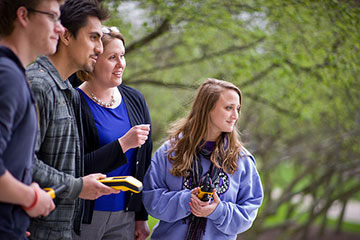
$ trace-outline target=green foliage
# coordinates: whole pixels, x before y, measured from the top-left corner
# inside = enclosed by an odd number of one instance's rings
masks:
[[[118,0],[106,0],[105,2],[113,12],[113,17],[105,24],[118,26],[126,39],[126,53],[127,67],[124,77],[124,83],[138,88],[145,96],[149,106],[153,124],[154,150],[160,145],[166,137],[170,122],[186,115],[197,87],[209,76],[233,82],[242,90],[244,101],[238,126],[245,146],[255,155],[264,186],[266,200],[256,222],[250,232],[257,234],[267,230],[267,226],[262,224],[277,214],[282,208],[288,211],[279,224],[290,225],[300,218],[299,211],[293,211],[287,207],[296,194],[318,198],[308,210],[308,218],[302,222],[304,230],[315,219],[325,215],[330,205],[336,200],[345,201],[351,198],[359,198],[360,190],[355,184],[359,182],[360,150],[360,82],[359,78],[360,66],[360,5],[358,1],[326,0],[322,1],[304,0],[144,0],[127,1]],[[280,199],[270,199],[272,192],[279,187],[285,190]]]

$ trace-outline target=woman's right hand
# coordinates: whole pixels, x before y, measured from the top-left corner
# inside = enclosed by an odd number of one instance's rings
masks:
[[[215,189],[213,191],[213,199],[212,201],[210,200],[206,202],[202,201],[198,198],[199,188],[196,188],[192,190],[191,195],[190,204],[189,202],[191,213],[194,215],[198,217],[206,217],[210,215],[217,207],[220,201]]]
[[[145,143],[148,138],[148,137],[150,130],[150,124],[143,124],[141,125],[137,125],[133,127],[122,137],[118,139],[119,143],[121,146],[124,153],[129,149],[139,147]]]

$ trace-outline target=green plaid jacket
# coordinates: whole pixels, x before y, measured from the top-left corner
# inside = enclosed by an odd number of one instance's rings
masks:
[[[28,67],[26,73],[31,85],[39,110],[39,128],[35,151],[33,175],[33,181],[38,182],[41,187],[54,187],[64,183],[67,187],[67,190],[57,196],[55,200],[56,208],[48,217],[32,219],[29,230],[32,233],[30,239],[72,239],[72,223],[76,215],[80,209],[80,201],[78,198],[82,188],[83,164],[82,158],[81,133],[78,126],[78,121],[80,114],[80,100],[77,93],[68,80],[62,81],[61,76],[48,58],[44,56],[40,56],[33,64]]]

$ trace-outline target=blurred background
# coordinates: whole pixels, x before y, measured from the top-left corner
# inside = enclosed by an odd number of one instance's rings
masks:
[[[241,89],[244,98],[240,121],[237,126],[243,143],[255,156],[265,192],[264,201],[252,228],[237,237],[242,239],[360,239],[360,41],[360,1],[354,0],[153,0],[126,1],[117,0],[103,0],[104,4],[112,11],[112,18],[104,24],[108,26],[117,26],[125,37],[127,66],[122,83],[136,88],[144,94],[151,113],[154,144],[154,152],[166,137],[169,123],[183,116],[189,109],[197,87],[208,77],[230,81]],[[151,218],[148,223],[152,226],[158,220]]]

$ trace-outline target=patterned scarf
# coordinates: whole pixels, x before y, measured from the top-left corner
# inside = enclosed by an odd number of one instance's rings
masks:
[[[204,157],[210,161],[210,157],[215,146],[208,143],[206,143],[204,147],[200,149],[198,155],[194,160],[192,165],[192,169],[190,172],[190,177],[192,185],[192,188],[204,186],[205,185],[210,186],[211,192],[214,188],[213,183],[218,180],[219,174],[222,170],[217,168],[211,163],[210,169],[203,177],[202,175],[203,169],[202,171],[200,156]],[[197,217],[191,213],[187,218],[184,219],[185,222],[188,221],[188,227],[186,235],[185,240],[200,240],[205,233],[206,223],[207,219],[202,217]]]

